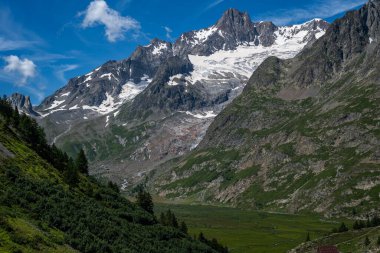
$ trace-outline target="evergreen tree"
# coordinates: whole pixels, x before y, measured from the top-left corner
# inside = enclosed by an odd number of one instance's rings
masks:
[[[356,230],[357,230],[361,229],[360,224],[360,222],[356,221],[355,221],[353,225],[353,229]]]
[[[377,240],[377,245],[380,246],[380,235]]]
[[[154,209],[154,207],[151,195],[147,192],[144,190],[140,190],[137,195],[137,202],[135,203],[148,212],[152,214],[154,213],[153,207]]]
[[[15,128],[18,128],[19,123],[20,119],[19,111],[17,105],[13,111],[12,118],[12,123]]]
[[[162,212],[161,212],[159,220],[160,224],[164,225],[165,226],[169,225],[167,223],[166,215]]]
[[[67,183],[72,186],[76,186],[79,181],[79,177],[77,168],[74,163],[74,161],[70,158],[68,161],[67,168],[65,172],[65,178]]]
[[[310,237],[310,233],[309,232],[307,233],[306,242],[309,242],[311,240]]]
[[[183,221],[182,220],[180,227],[180,229],[183,233],[188,234],[188,228],[185,222]]]
[[[88,175],[88,162],[85,154],[83,149],[81,149],[77,156],[76,161],[75,163],[78,171],[86,175]]]
[[[170,225],[175,228],[178,228],[179,227],[177,218],[176,217],[174,214],[175,213],[172,213],[169,209],[170,213],[169,219],[170,221]]]
[[[344,222],[342,222],[338,230],[338,232],[344,232],[348,231],[348,229]]]
[[[113,181],[109,181],[108,183],[108,187],[110,188],[117,193],[120,193],[120,189],[118,185],[117,184],[112,182]]]
[[[198,240],[201,242],[205,243],[206,241],[206,239],[203,233],[204,232],[200,232],[199,237],[198,235]]]
[[[364,242],[365,247],[366,246],[369,246],[371,242],[370,241],[367,235]]]

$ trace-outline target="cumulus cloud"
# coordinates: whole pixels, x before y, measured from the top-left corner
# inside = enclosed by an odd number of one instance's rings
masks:
[[[105,25],[105,34],[107,38],[111,43],[124,38],[124,34],[129,31],[139,31],[140,27],[140,23],[134,19],[130,17],[126,16],[121,16],[120,13],[115,10],[110,8],[104,0],[93,0],[89,5],[85,11],[80,14],[85,16],[81,26],[84,28],[93,27],[97,25]]]
[[[8,73],[14,73],[20,75],[19,85],[23,85],[26,84],[27,80],[30,78],[34,77],[36,74],[36,65],[31,60],[24,58],[26,59],[21,59],[17,56],[11,55],[10,56],[4,57],[4,59],[7,63],[8,64],[4,67],[4,71]]]

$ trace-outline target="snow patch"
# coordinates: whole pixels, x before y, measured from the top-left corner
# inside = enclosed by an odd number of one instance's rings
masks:
[[[304,24],[286,27],[279,27],[279,30],[275,32],[276,40],[272,46],[266,47],[259,45],[257,46],[253,43],[238,46],[235,50],[220,50],[209,56],[189,55],[189,58],[194,67],[193,73],[186,77],[186,81],[191,84],[198,82],[206,82],[209,80],[219,80],[221,84],[225,83],[232,78],[243,80],[243,86],[256,69],[264,60],[270,56],[275,56],[284,59],[294,58],[306,45],[309,37],[313,35],[317,38],[321,37],[326,32],[319,28],[310,32],[306,26],[311,21]],[[215,28],[211,28],[207,33],[204,31],[199,34],[212,34]],[[206,39],[206,35],[202,37]]]
[[[110,80],[111,80],[111,76],[113,76],[113,74],[111,73],[106,73],[108,74],[104,74],[99,77],[102,78],[106,77]]]
[[[208,111],[195,114],[189,111],[184,112],[188,115],[189,115],[196,118],[201,119],[213,118],[217,116],[213,111]]]
[[[90,76],[85,75],[88,77],[84,80],[85,81],[81,83],[86,83],[92,80],[93,78]]]
[[[66,92],[68,93],[64,93],[59,96],[63,97],[70,96],[68,95],[72,92]]]
[[[106,123],[105,127],[107,127],[109,124],[109,115],[107,115],[106,119]]]
[[[108,114],[118,109],[121,105],[127,101],[131,100],[144,90],[152,80],[146,74],[141,78],[141,82],[137,84],[130,80],[125,84],[122,87],[120,94],[116,97],[114,97],[107,92],[106,94],[106,98],[100,106],[92,106],[86,105],[82,106],[82,109],[87,110],[91,110],[97,112],[101,114]]]
[[[178,74],[176,75],[175,75],[171,77],[170,78],[169,82],[168,83],[169,86],[174,86],[178,85],[178,82],[174,79],[179,79],[183,78],[183,75],[182,74]]]
[[[208,38],[218,30],[215,26],[212,26],[212,27],[205,29],[200,30],[196,32],[195,33],[194,37],[197,41],[198,43],[202,43],[208,40]]]
[[[163,43],[159,43],[159,45],[154,47],[153,51],[151,52],[155,55],[161,54],[162,52],[168,48],[167,45],[168,44]]]
[[[54,101],[49,108],[46,109],[46,111],[49,110],[51,110],[59,106],[63,103],[65,102],[65,100],[61,100],[61,101],[54,100]]]

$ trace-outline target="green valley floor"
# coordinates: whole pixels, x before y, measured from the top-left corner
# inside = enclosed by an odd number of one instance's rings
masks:
[[[339,226],[342,220],[326,220],[314,215],[295,215],[245,210],[225,207],[204,206],[196,205],[178,205],[160,203],[156,205],[156,214],[171,209],[180,221],[185,221],[189,228],[189,235],[197,235],[202,231],[207,238],[216,238],[223,244],[228,246],[232,253],[276,253],[285,252],[295,247],[306,240],[308,232],[312,240],[325,236],[334,228]],[[351,226],[350,222],[346,222]]]

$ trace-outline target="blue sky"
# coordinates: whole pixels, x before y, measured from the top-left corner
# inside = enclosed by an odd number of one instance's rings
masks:
[[[299,23],[318,17],[331,21],[340,16],[347,10],[356,8],[366,2],[365,0],[242,0],[193,0],[189,1],[177,0],[47,0],[1,0],[0,5],[0,94],[8,95],[14,92],[19,92],[31,96],[34,104],[40,103],[42,99],[64,85],[69,78],[87,73],[107,61],[127,58],[138,45],[147,45],[151,39],[156,37],[167,40],[173,40],[184,32],[207,27],[215,23],[227,8],[236,8],[242,11],[247,11],[254,21],[270,20],[279,25],[285,25]]]

